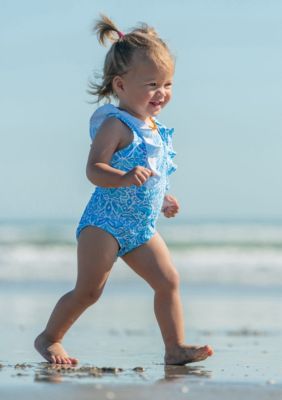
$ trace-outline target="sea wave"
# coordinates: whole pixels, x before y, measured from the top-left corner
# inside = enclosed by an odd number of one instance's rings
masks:
[[[179,270],[183,282],[226,283],[261,285],[282,285],[282,226],[278,225],[222,224],[203,224],[182,224],[160,225],[159,230],[169,247],[175,266]],[[29,281],[74,282],[76,275],[76,242],[74,237],[75,225],[71,223],[58,223],[51,225],[26,224],[16,225],[0,225],[0,280],[5,281],[18,281],[25,282]],[[118,259],[110,279],[121,280],[132,280],[134,276],[122,260]]]
[[[207,223],[203,222],[199,223],[165,223],[163,222],[158,224],[158,230],[164,238],[167,244],[172,248],[178,249],[208,247],[228,247],[232,246],[246,248],[250,248],[261,247],[282,249],[282,223]],[[76,244],[75,234],[76,226],[73,222],[33,223],[0,223],[0,246],[11,245],[24,245],[31,244],[35,246],[72,246]]]

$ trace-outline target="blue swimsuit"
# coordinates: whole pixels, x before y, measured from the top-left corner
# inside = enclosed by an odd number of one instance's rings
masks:
[[[174,130],[166,128],[155,119],[158,129],[158,134],[153,132],[145,122],[118,108],[111,104],[106,104],[96,110],[90,120],[90,134],[92,141],[101,125],[108,117],[114,117],[120,120],[130,128],[134,137],[132,142],[126,147],[115,152],[112,157],[110,165],[114,168],[128,172],[139,165],[150,169],[155,173],[140,187],[133,185],[128,187],[110,188],[97,186],[88,203],[77,228],[76,234],[77,240],[82,229],[88,226],[96,226],[112,234],[120,246],[116,257],[122,256],[148,241],[156,233],[156,223],[162,207],[165,192],[169,187],[168,176],[176,170],[176,166],[172,160],[175,155],[172,145],[172,135]]]

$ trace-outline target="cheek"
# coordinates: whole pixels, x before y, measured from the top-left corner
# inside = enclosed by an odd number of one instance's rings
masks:
[[[149,92],[144,92],[142,96],[142,100],[146,102],[151,100],[153,96],[153,94]]]
[[[172,92],[168,92],[167,94],[166,92],[165,101],[166,103],[169,102],[172,96]]]
[[[146,93],[146,97],[149,98],[150,98],[154,97],[155,93],[154,91],[147,91]]]

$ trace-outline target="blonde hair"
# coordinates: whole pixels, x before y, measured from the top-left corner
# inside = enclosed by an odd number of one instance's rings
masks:
[[[174,59],[167,46],[163,40],[158,35],[154,29],[146,24],[142,23],[137,27],[132,29],[132,31],[126,34],[122,33],[110,19],[106,15],[101,15],[99,20],[95,24],[93,28],[93,33],[96,33],[99,43],[106,46],[106,39],[113,42],[105,58],[101,85],[90,80],[88,93],[97,97],[96,103],[105,98],[110,101],[111,96],[117,97],[113,90],[112,83],[113,78],[118,75],[120,76],[128,72],[132,64],[133,55],[138,51],[151,60],[161,69],[170,70],[174,70]]]

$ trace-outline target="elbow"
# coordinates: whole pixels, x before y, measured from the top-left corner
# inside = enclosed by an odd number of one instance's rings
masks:
[[[87,179],[90,180],[90,171],[88,163],[85,170],[85,171]]]
[[[95,172],[93,166],[92,166],[88,164],[87,163],[86,170],[86,176],[87,178],[92,184],[96,185]]]

